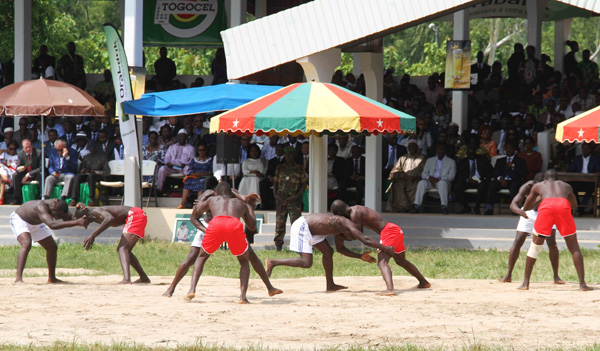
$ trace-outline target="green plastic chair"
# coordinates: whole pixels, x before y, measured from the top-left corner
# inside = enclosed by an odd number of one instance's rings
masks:
[[[23,203],[28,202],[26,201],[36,200],[40,197],[38,184],[24,184],[22,187],[22,193]]]

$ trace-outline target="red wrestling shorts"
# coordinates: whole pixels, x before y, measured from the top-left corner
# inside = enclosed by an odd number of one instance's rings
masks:
[[[214,253],[221,245],[225,240],[227,243],[230,250],[233,255],[238,256],[244,254],[248,248],[248,245],[242,224],[239,219],[227,216],[218,216],[213,218],[210,221],[205,234],[202,240],[201,247],[209,254]]]
[[[145,213],[141,208],[133,207],[128,213],[127,219],[122,232],[123,234],[130,233],[138,236],[141,238],[145,238],[145,228],[147,224],[147,217]]]
[[[405,251],[404,236],[403,232],[399,226],[395,224],[388,222],[382,230],[380,234],[380,244],[388,246],[393,246],[395,253],[400,253]]]
[[[538,208],[538,214],[534,226],[534,233],[540,236],[550,236],[553,225],[556,225],[557,229],[563,237],[572,235],[576,233],[576,226],[572,215],[570,202],[564,198],[545,198],[540,204]]]

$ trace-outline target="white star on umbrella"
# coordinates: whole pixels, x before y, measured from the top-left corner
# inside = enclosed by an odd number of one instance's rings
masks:
[[[383,125],[383,122],[380,118],[377,122],[379,128],[380,126],[380,129]]]
[[[238,127],[239,120],[237,119],[233,121],[233,127],[236,128]]]
[[[578,136],[579,138],[583,138],[584,131],[581,127],[580,130],[578,132]]]

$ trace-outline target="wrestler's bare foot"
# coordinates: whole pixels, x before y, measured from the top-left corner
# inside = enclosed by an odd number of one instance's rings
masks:
[[[382,291],[376,294],[376,295],[383,296],[396,296],[396,292],[392,290],[393,291],[388,290],[384,290],[386,291]]]
[[[151,282],[149,278],[140,278],[135,281],[131,283],[133,284],[150,284]]]
[[[49,278],[47,282],[47,284],[66,284],[68,283],[64,281],[57,278]]]
[[[423,282],[425,283],[420,283],[417,285],[411,288],[414,289],[424,289],[432,287],[430,286],[432,285],[428,282]]]
[[[511,277],[507,276],[505,277],[498,280],[498,281],[502,283],[507,283],[512,282],[512,281]]]
[[[564,282],[560,277],[556,276],[555,278],[554,276],[554,284],[565,284],[565,280]]]
[[[529,285],[524,283],[516,289],[520,290],[529,290]]]
[[[269,293],[268,291],[269,296],[274,296],[278,294],[282,294],[283,292],[282,290],[275,288],[269,289]]]
[[[250,302],[246,299],[248,298],[243,298],[245,299],[240,299],[238,302],[238,304],[250,304]]]
[[[169,297],[169,298],[172,297],[172,292],[168,291],[166,291],[166,292],[162,294],[162,296]]]
[[[271,277],[271,275],[273,267],[270,260],[268,259],[267,258],[265,262],[265,266],[266,272],[268,277]]]
[[[580,290],[583,291],[589,291],[593,290],[593,288],[586,285],[587,284],[583,284],[581,285],[580,286]]]
[[[335,284],[333,286],[327,287],[326,292],[330,293],[331,292],[335,292],[340,290],[347,289],[347,287],[345,286],[343,286]]]
[[[195,297],[195,293],[189,293],[182,299],[187,302],[191,302]]]
[[[129,280],[123,280],[115,284],[120,285],[127,284],[131,284],[131,281]]]
[[[25,284],[25,283],[22,279],[19,279],[15,280],[14,284]]]

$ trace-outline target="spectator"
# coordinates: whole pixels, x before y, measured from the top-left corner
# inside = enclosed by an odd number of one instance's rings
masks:
[[[93,93],[95,99],[103,105],[104,105],[112,99],[113,99],[115,94],[114,89],[114,85],[112,79],[112,75],[110,70],[106,69],[103,73],[103,77],[104,79],[100,81],[95,85]]]
[[[399,158],[403,155],[407,153],[407,148],[404,146],[398,144],[398,133],[388,133],[383,140],[382,145],[382,163],[383,167],[382,178],[387,179],[391,171]]]
[[[48,55],[48,49],[46,45],[41,45],[39,49],[39,57],[35,58],[33,63],[32,74],[34,78],[40,78],[38,77],[43,76],[48,66],[56,67],[56,59],[54,56]]]
[[[48,135],[48,139],[45,143],[44,150],[45,155],[49,155],[51,151],[55,148],[54,142],[58,139],[58,135],[56,131],[53,129],[49,129],[47,135]]]
[[[583,86],[589,89],[592,82],[598,78],[598,65],[594,62],[590,60],[590,50],[585,49],[582,53],[582,61],[578,63],[577,68],[581,74],[581,77]]]
[[[240,159],[240,164],[241,164],[247,159],[249,155],[248,154],[251,138],[251,136],[243,134],[240,138],[240,145],[239,149]]]
[[[28,123],[26,118],[21,117],[18,122],[19,128],[14,134],[14,138],[17,142],[21,143],[24,140],[29,138],[29,134],[28,129],[27,127]]]
[[[491,72],[491,68],[488,64],[484,62],[484,55],[482,51],[479,51],[476,56],[476,63],[471,65],[471,74],[477,74],[477,82],[473,89],[473,90],[477,91],[483,88],[483,83],[489,76]]]
[[[248,195],[256,192],[261,197],[260,186],[260,182],[264,179],[264,175],[266,172],[266,167],[264,159],[260,158],[260,148],[255,144],[251,144],[248,148],[249,157],[242,162],[242,172],[243,176],[239,185],[239,192],[244,195]]]
[[[509,189],[511,198],[515,196],[523,183],[523,179],[527,172],[526,162],[515,154],[516,148],[512,143],[508,142],[505,147],[507,157],[498,159],[494,167],[493,176],[490,182],[487,197],[487,208],[485,214],[488,215],[493,215],[493,209],[497,199],[497,192],[502,189]]]
[[[423,90],[423,94],[424,92],[426,102],[430,104],[435,106],[437,102],[439,96],[442,89],[437,83],[437,81],[433,76],[429,76],[428,80],[427,81],[427,85]]]
[[[348,142],[349,138],[348,135],[340,135],[338,136],[337,137],[337,141],[338,151],[337,156],[342,158],[347,159],[351,156],[351,152],[352,144]]]
[[[188,136],[187,137],[186,143],[193,146],[195,150],[196,150],[201,142],[201,139],[199,135],[193,133],[193,125],[189,124],[184,124],[184,128],[186,131]]]
[[[0,156],[0,205],[4,205],[4,198],[5,190],[11,187],[12,184],[14,184],[14,176],[16,172],[18,161],[17,148],[18,150],[18,143],[14,140],[9,142],[8,147]]]
[[[500,129],[492,133],[492,139],[496,144],[498,148],[498,154],[505,154],[504,145],[504,143],[507,137],[508,130],[510,125],[508,117],[505,116],[500,119]]]
[[[28,129],[28,138],[31,142],[33,147],[38,150],[41,150],[42,148],[42,143],[38,138],[38,130],[35,128],[30,128],[32,129]]]
[[[329,191],[338,191],[339,196],[339,190],[343,187],[345,168],[345,160],[337,155],[338,148],[336,144],[333,143],[328,145],[327,175],[327,187]]]
[[[213,160],[208,154],[208,147],[201,143],[197,148],[197,154],[184,169],[184,187],[182,197],[181,204],[177,206],[178,209],[187,208],[187,202],[190,192],[197,192],[197,198],[199,198],[206,189],[207,178],[213,176]]]
[[[69,42],[67,45],[68,53],[61,57],[58,62],[56,72],[59,78],[68,83],[76,86],[84,90],[86,89],[86,74],[84,68],[84,63],[83,58],[75,53],[76,49],[76,46],[74,42]]]
[[[260,182],[261,204],[261,210],[270,210],[274,209],[274,198],[272,190],[271,190],[274,182],[274,178],[277,166],[284,162],[284,148],[283,144],[277,144],[275,147],[275,156],[268,161],[266,174],[264,179]]]
[[[108,138],[107,133],[105,130],[101,130],[103,131],[98,132],[98,138],[97,142],[99,143],[99,147],[101,151],[105,154],[109,162],[110,161],[115,159],[115,155],[114,151],[117,147],[116,143],[114,141],[110,141]],[[94,143],[93,139],[91,142]]]
[[[165,148],[166,149],[175,143],[176,143],[176,138],[172,137],[171,136],[171,129],[168,125],[164,125],[160,128],[160,132],[159,141]]]
[[[64,135],[60,138],[66,141],[68,147],[71,147],[74,143],[76,138],[76,134],[77,134],[74,130],[74,123],[68,120],[63,122]]]
[[[509,85],[512,89],[516,89],[520,83],[519,74],[519,68],[521,67],[522,63],[525,59],[524,49],[522,43],[514,43],[514,51],[513,53],[507,62],[508,74],[509,74],[508,81]]]
[[[213,76],[213,80],[211,85],[223,84],[228,82],[227,72],[226,65],[226,59],[224,51],[224,48],[220,47],[216,50],[215,56],[211,64],[211,73]]]
[[[522,182],[526,182],[533,179],[537,173],[541,172],[542,164],[542,157],[540,153],[534,150],[536,143],[533,137],[529,136],[524,138],[523,142],[523,146],[524,150],[516,155],[520,158],[525,159],[527,172]]]
[[[15,199],[18,204],[22,204],[22,185],[27,182],[35,180],[38,181],[38,187],[40,187],[42,181],[41,172],[41,162],[42,160],[40,152],[32,147],[31,142],[27,139],[22,140],[22,150],[17,153],[18,158],[17,165],[17,173],[14,175],[13,182],[15,186]]]
[[[528,92],[532,91],[536,87],[538,83],[538,79],[537,74],[540,62],[535,56],[536,48],[529,44],[526,48],[526,59],[523,61],[519,70],[521,77],[521,81],[522,85],[526,87]]]
[[[498,147],[496,143],[492,138],[492,127],[488,125],[485,125],[480,128],[479,134],[480,142],[481,147],[487,149],[490,158],[496,156],[497,154]]]
[[[49,167],[48,165],[49,175],[45,178],[44,199],[49,199],[55,185],[56,185],[60,182],[64,182],[64,186],[61,195],[61,200],[66,200],[70,194],[73,181],[77,173],[77,156],[75,150],[68,148],[64,140],[59,139],[55,141],[55,148],[49,156]]]
[[[276,156],[276,147],[278,144],[279,137],[277,135],[273,135],[269,137],[269,142],[264,145],[261,151],[261,157],[267,161],[271,160],[272,158]]]
[[[0,153],[4,152],[8,149],[8,145],[13,141],[14,134],[13,129],[12,127],[8,127],[4,128],[4,141],[0,142]],[[18,147],[18,141],[17,143],[17,149]]]
[[[168,148],[165,157],[165,164],[159,169],[157,181],[157,190],[162,192],[164,183],[168,175],[177,173],[182,174],[184,169],[190,162],[194,156],[195,152],[194,148],[186,143],[187,135],[186,129],[181,129],[177,135],[177,142]]]
[[[595,96],[589,94],[587,89],[583,87],[579,89],[579,94],[573,97],[570,102],[572,107],[573,108],[576,103],[579,103],[580,108],[576,110],[586,111],[589,110],[596,106]],[[577,111],[573,111],[574,113]]]
[[[392,182],[389,188],[390,194],[386,206],[386,211],[393,212],[408,212],[414,202],[418,183],[421,177],[425,163],[425,155],[419,153],[417,141],[411,138],[408,143],[408,153],[400,157],[389,174],[388,179]]]
[[[99,130],[103,130],[106,131],[108,139],[110,140],[114,140],[116,136],[115,127],[115,126],[112,122],[112,121],[111,117],[105,115],[100,118],[100,121]]]
[[[365,184],[365,157],[361,153],[361,148],[355,145],[351,147],[351,157],[346,160],[346,176],[344,180],[344,188],[340,197],[344,198],[347,192],[347,188],[352,187],[356,188],[354,203],[361,206],[363,203]]]
[[[573,173],[596,173],[600,172],[600,155],[594,153],[597,144],[586,142],[582,144],[582,154],[574,157],[567,171]],[[594,191],[594,187],[592,183],[580,182],[573,182],[572,184],[574,193],[578,200],[578,205],[584,205],[588,203],[592,197]],[[579,197],[578,192],[583,192],[585,193],[583,197]],[[579,214],[583,216],[584,212],[583,209],[579,209]]]
[[[575,55],[579,50],[579,46],[577,41],[566,41],[566,45],[570,47],[570,52],[565,55],[563,63],[563,67],[564,67],[563,71],[566,77],[571,77],[569,76],[573,75],[577,77],[580,77],[580,72],[578,66],[577,60]]]
[[[462,206],[458,214],[463,214],[472,212],[467,203],[467,198],[463,191],[470,189],[477,189],[476,200],[474,210],[474,214],[481,214],[480,208],[480,204],[484,203],[486,198],[486,194],[492,174],[492,167],[489,159],[485,156],[476,154],[476,148],[470,145],[467,149],[467,156],[459,161],[457,167],[457,181],[455,185],[455,191],[458,203]]]
[[[81,116],[78,116],[74,117],[74,124],[75,130],[73,131],[77,132],[82,131],[86,133],[86,134],[90,132],[89,125],[84,122],[84,118]]]
[[[302,165],[304,170],[307,175],[309,174],[309,161],[310,145],[308,141],[304,141],[302,144],[301,150],[300,154],[297,154],[296,161],[298,163]]]
[[[110,174],[110,170],[107,157],[102,152],[98,152],[98,143],[89,143],[87,146],[88,153],[83,157],[80,165],[79,172],[74,181],[72,192],[70,205],[75,206],[80,198],[80,184],[87,181],[89,188],[89,194],[90,200],[87,206],[95,206],[96,183],[105,180]]]
[[[166,47],[160,47],[159,52],[160,58],[155,61],[154,67],[158,80],[164,91],[169,86],[177,74],[176,71],[176,66],[173,60],[169,59],[167,56],[167,51]]]
[[[455,177],[456,173],[456,164],[454,160],[446,156],[445,144],[440,143],[436,145],[436,156],[427,159],[425,163],[421,178],[417,186],[417,190],[413,206],[411,213],[418,213],[420,209],[426,191],[432,188],[436,188],[439,194],[442,207],[442,212],[445,216],[449,213],[448,208],[448,195],[450,190],[451,184]]]

